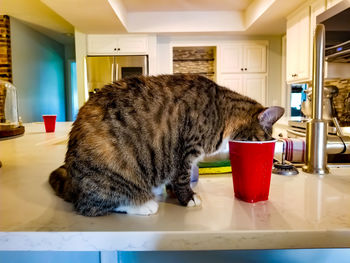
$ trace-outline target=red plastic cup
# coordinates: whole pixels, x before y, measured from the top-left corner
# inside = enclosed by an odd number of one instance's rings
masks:
[[[47,133],[52,132],[56,131],[55,130],[56,116],[57,115],[44,115],[42,116],[44,121],[45,129]]]
[[[270,186],[271,174],[273,164],[273,160],[275,144],[275,139],[270,141],[229,141],[229,149],[232,172],[234,192],[235,197],[246,202],[255,203],[255,202],[268,200]]]

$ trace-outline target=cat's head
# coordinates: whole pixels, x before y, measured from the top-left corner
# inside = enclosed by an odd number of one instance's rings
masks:
[[[262,111],[256,113],[250,121],[240,126],[232,135],[230,139],[234,140],[249,141],[264,141],[273,139],[272,136],[272,127],[275,122],[282,117],[284,113],[284,109],[282,107],[274,106],[272,107],[266,108]]]

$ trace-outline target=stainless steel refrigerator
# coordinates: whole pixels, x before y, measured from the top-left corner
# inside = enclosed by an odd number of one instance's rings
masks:
[[[131,56],[129,55],[127,56],[86,56],[87,75],[88,87],[89,92],[94,92],[101,88],[105,85],[113,82],[123,78],[140,75],[148,75],[148,55],[135,55]]]

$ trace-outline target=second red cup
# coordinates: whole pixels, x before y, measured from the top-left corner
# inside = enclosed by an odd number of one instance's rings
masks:
[[[275,140],[271,141],[229,141],[229,149],[232,172],[234,191],[235,196],[239,199],[251,203],[268,200],[274,152],[275,144]]]
[[[44,121],[45,129],[47,133],[52,132],[56,131],[55,130],[56,119],[56,115],[44,115],[42,116]]]

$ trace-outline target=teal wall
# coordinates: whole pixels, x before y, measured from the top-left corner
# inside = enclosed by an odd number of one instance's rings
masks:
[[[100,252],[66,252],[44,251],[37,252],[21,251],[0,251],[0,263],[153,263],[157,262],[166,263],[240,263],[302,263],[306,262],[328,263],[350,263],[350,249],[346,249],[299,249],[277,250],[245,250],[223,251],[178,251],[122,252],[117,252],[115,257],[103,257]]]
[[[0,263],[100,263],[100,252],[65,252],[43,251],[32,252],[26,251],[0,251]]]
[[[64,45],[31,28],[26,24],[18,20],[11,17],[10,23],[11,37],[11,41],[13,84],[17,87],[18,99],[19,116],[21,116],[23,122],[27,122],[42,121],[42,114],[57,114],[57,121],[66,121],[65,100],[65,49]]]

